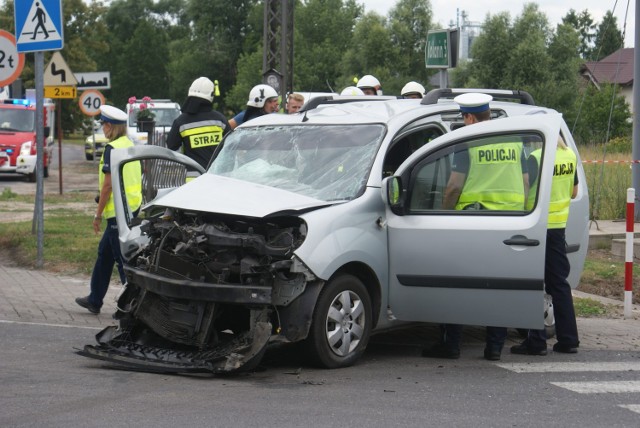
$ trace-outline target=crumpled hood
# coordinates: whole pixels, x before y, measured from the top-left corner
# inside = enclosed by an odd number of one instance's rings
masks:
[[[285,211],[308,211],[315,208],[331,205],[332,203],[286,191],[266,186],[212,174],[206,173],[166,195],[152,201],[152,205],[168,207],[179,209],[253,217],[260,218]]]

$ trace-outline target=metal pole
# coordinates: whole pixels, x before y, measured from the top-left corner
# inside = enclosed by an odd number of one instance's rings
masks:
[[[61,107],[62,100],[58,98],[57,107],[56,118],[54,119],[57,123],[58,144],[59,152],[59,194],[61,195],[63,194],[62,165],[62,136],[61,121],[61,117],[62,105]]]
[[[634,210],[635,192],[633,188],[629,188],[627,191],[626,227],[625,256],[624,305],[624,315],[625,319],[632,318],[632,295],[633,273],[634,247],[634,223],[633,219],[634,215]]]
[[[640,111],[640,23],[640,0],[636,0],[635,7],[634,62],[633,99],[633,104],[632,108],[633,112],[632,150],[632,158],[635,162],[640,159],[640,121],[638,120],[638,114]],[[640,188],[640,163],[632,162],[632,179],[633,183],[632,187],[638,191]],[[640,221],[640,204],[635,203],[634,216],[635,221]]]
[[[36,194],[34,214],[36,226],[37,240],[37,247],[36,268],[41,269],[44,265],[43,244],[44,238],[43,193],[44,143],[44,123],[43,119],[44,97],[43,81],[44,59],[44,55],[42,51],[34,52],[35,72],[36,100],[36,145],[37,149],[36,174]]]

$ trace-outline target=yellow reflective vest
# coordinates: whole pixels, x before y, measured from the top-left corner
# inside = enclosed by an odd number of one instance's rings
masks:
[[[467,207],[479,204],[485,209],[492,210],[523,210],[525,202],[522,165],[522,143],[513,142],[494,144],[476,147],[469,149],[469,168],[462,191],[455,208],[457,210],[462,210]]]
[[[577,158],[575,154],[571,149],[558,147],[555,158],[550,200],[548,224],[549,229],[565,228],[568,218],[571,199],[573,191],[577,162]]]
[[[142,202],[142,175],[140,161],[130,162],[125,165],[123,170],[122,179],[129,207],[133,211],[137,210],[140,206]],[[133,144],[128,137],[124,136],[108,143],[114,149],[131,147]],[[113,200],[113,193],[111,193],[103,212],[104,217],[108,219],[115,217],[115,208]],[[104,159],[104,151],[99,166],[99,190],[103,186],[105,175],[103,171]]]
[[[534,182],[530,183],[530,187],[526,205],[527,212],[528,211],[532,210],[535,204],[537,194],[538,186],[540,175],[540,158],[542,153],[541,149],[537,149],[532,152],[529,156],[534,158],[536,162],[537,173]],[[529,170],[530,176],[531,178],[531,171]]]

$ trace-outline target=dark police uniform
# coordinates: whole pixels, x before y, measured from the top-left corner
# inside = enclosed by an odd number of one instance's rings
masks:
[[[576,353],[579,345],[579,340],[570,284],[566,281],[571,269],[566,253],[565,229],[568,218],[570,203],[574,187],[578,184],[576,155],[570,149],[559,147],[556,152],[550,202],[546,242],[544,279],[546,292],[551,295],[554,311],[557,342],[553,347],[554,351],[564,353]],[[517,354],[546,355],[547,351],[546,338],[546,329],[529,331],[527,339],[522,343],[511,348],[511,352]]]

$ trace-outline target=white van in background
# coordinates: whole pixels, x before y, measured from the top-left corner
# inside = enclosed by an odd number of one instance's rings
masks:
[[[147,103],[141,99],[137,99],[134,103],[128,103],[125,110],[128,115],[128,134],[135,145],[148,143],[148,133],[139,131],[137,125],[137,113],[140,109],[140,104],[148,104],[148,108],[155,114],[155,127],[154,138],[163,140],[160,145],[164,145],[165,134],[167,136],[174,121],[181,113],[179,104],[167,99],[154,99]],[[158,144],[157,140],[154,144]]]

